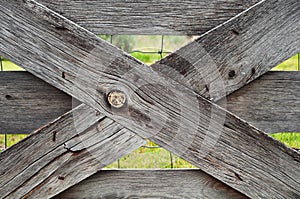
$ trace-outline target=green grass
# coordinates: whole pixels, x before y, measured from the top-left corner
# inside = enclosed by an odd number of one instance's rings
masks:
[[[142,53],[138,52],[134,52],[130,54],[132,56],[146,64],[149,65],[161,59],[161,55],[157,53],[157,54]],[[168,54],[166,53],[162,53],[162,56],[164,57]]]
[[[299,54],[297,54],[293,56],[280,64],[271,70],[276,71],[296,71],[300,69],[299,67],[298,69],[299,59]]]
[[[9,60],[6,60],[2,61],[2,66],[4,71],[24,71],[24,69],[23,69],[12,62],[8,61]]]
[[[138,149],[120,159],[119,166],[117,161],[106,167],[108,168],[126,168],[171,168],[170,153],[162,148],[148,148],[142,147]],[[149,65],[157,61],[161,58],[161,55],[157,53],[155,54],[151,53],[131,52],[138,50],[148,52],[159,52],[161,49],[161,36],[130,36],[127,35],[123,36],[113,36],[112,43],[120,48],[129,52],[132,56]],[[172,52],[191,41],[192,38],[185,36],[164,36],[164,49],[163,58],[169,53],[166,52]],[[300,133],[278,133],[272,134],[270,136],[293,148],[300,148]],[[299,55],[298,54],[280,64],[271,70],[289,71],[298,70]],[[173,159],[172,163],[174,168],[196,168],[175,155],[172,155]],[[16,134],[12,135],[7,135],[7,145],[8,147],[26,137],[26,135]],[[8,60],[4,60],[2,64],[5,71],[13,71],[24,70]],[[4,148],[4,135],[0,135],[0,148]],[[101,35],[101,38],[109,42],[111,41],[111,36]],[[153,143],[148,141],[147,146],[157,146]]]
[[[292,148],[295,148],[300,149],[300,133],[296,132],[298,133],[281,133],[271,134],[270,136],[277,140],[281,141],[282,142],[288,146]]]
[[[120,168],[166,168],[164,169],[171,168],[184,168],[195,168],[195,167],[182,159],[172,154],[172,162],[171,164],[170,152],[166,151],[165,149],[159,148],[148,148],[142,147],[138,149],[120,159],[119,164]],[[117,161],[112,164],[106,167],[107,168],[118,168],[118,161]],[[148,140],[147,146],[158,146],[153,143],[149,141]]]
[[[26,137],[28,135],[20,134],[7,134],[6,139],[6,146],[7,148],[18,142]],[[2,149],[4,149],[5,146],[4,145],[5,135],[1,134],[0,137],[0,151],[1,153]]]
[[[182,46],[186,45],[188,42],[192,41],[192,38],[187,36],[164,36],[163,41],[164,39],[164,44],[162,47],[162,36],[158,35],[152,35],[148,36],[140,35],[133,36],[127,35],[119,35],[115,36],[103,35],[99,35],[99,37],[127,52],[132,56],[139,60],[148,65],[152,64],[157,61],[169,54],[171,52],[173,52],[178,49]],[[160,51],[162,51],[162,55],[159,54]],[[138,50],[140,52],[134,52]]]

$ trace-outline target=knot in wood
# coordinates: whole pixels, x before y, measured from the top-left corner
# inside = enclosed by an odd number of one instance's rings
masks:
[[[234,70],[230,70],[228,74],[229,78],[231,79],[235,77],[236,76],[236,72]]]
[[[118,90],[114,90],[109,93],[107,98],[108,102],[112,107],[116,108],[120,108],[124,106],[126,102],[126,96],[124,92]]]

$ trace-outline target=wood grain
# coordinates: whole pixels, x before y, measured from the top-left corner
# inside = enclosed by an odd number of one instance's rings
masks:
[[[216,28],[204,34],[194,42],[189,44],[152,66],[156,70],[192,88],[196,92],[209,99],[216,101],[242,87],[300,51],[300,11],[300,6],[299,1],[295,0],[290,1],[280,0],[263,0],[256,6],[238,15]]]
[[[0,72],[0,108],[1,112],[0,119],[0,134],[5,134],[3,133],[12,134],[17,133],[22,134],[26,134],[30,133],[53,120],[72,109],[72,100],[69,95],[66,94],[36,77],[26,72]],[[73,107],[77,106],[74,102]]]
[[[49,198],[63,191],[95,173],[105,166],[132,151],[145,144],[144,140],[127,130],[120,125],[107,118],[85,105],[81,105],[49,124],[38,130],[20,142],[0,154],[0,160],[1,164],[0,171],[0,198]]]
[[[34,1],[13,0],[0,5],[5,12],[0,13],[2,33],[0,37],[0,43],[6,46],[0,45],[0,52],[4,55],[30,72],[103,113],[140,136],[148,138],[198,167],[209,174],[248,196],[254,198],[274,197],[279,198],[294,198],[300,197],[300,154],[269,137],[264,133],[242,120],[202,97],[186,87],[154,71],[128,55],[100,39],[91,33]],[[106,100],[107,92],[116,88],[121,89],[128,96],[126,108],[115,110],[108,106]],[[251,8],[248,12],[258,9],[263,5],[273,6],[283,2],[270,0]],[[283,3],[292,6],[292,12],[298,5],[296,0],[288,0]]]
[[[285,132],[298,132],[300,128],[299,120],[300,106],[299,102],[300,96],[299,84],[300,80],[300,72],[295,71],[291,72],[278,72],[273,71],[267,73],[248,85],[234,92],[227,97],[225,105],[220,102],[219,104],[231,112],[258,128],[268,133]],[[12,133],[30,133],[39,127],[60,116],[64,110],[66,112],[70,110],[72,100],[70,96],[62,92],[27,72],[0,72],[0,85],[5,85],[5,87],[0,87],[1,98],[2,100],[0,106],[1,112],[6,114],[0,114],[1,128],[1,133],[7,132]],[[6,95],[17,96],[9,100],[5,98]],[[17,116],[22,115],[22,117]]]
[[[103,170],[99,172],[55,197],[53,199],[88,198],[152,198],[175,199],[186,198],[209,199],[246,199],[247,197],[239,193],[215,179],[200,170],[178,170]]]
[[[145,0],[131,1],[113,0],[115,1],[105,0],[71,0],[73,1],[63,0],[52,1],[44,0],[37,0],[41,3],[80,25],[97,34],[109,34],[113,35],[120,34],[146,34],[159,35],[163,34],[182,35],[199,35],[219,25],[244,10],[260,1],[258,0],[190,0],[184,1],[174,0],[170,1],[166,0],[155,0],[149,1]]]
[[[299,86],[300,82],[300,72],[269,72],[258,79],[228,96],[227,97],[227,101],[226,108],[231,112],[258,128],[268,133],[285,132],[299,132],[300,128],[299,120],[300,122],[300,90]]]

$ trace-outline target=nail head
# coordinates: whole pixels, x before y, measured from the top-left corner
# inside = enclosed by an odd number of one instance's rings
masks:
[[[124,92],[118,90],[114,90],[109,93],[107,98],[108,102],[111,106],[115,108],[119,108],[123,107],[126,102],[126,96]]]

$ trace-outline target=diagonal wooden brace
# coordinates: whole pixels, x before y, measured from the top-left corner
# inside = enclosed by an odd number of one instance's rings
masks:
[[[2,158],[5,157],[11,157],[6,154],[22,154],[26,156],[18,156],[24,158],[24,160],[15,158],[14,161],[3,160],[3,162],[10,163],[8,164],[2,165],[1,169],[4,174],[2,175],[1,182],[3,182],[2,191],[2,196],[6,195],[10,197],[24,195],[33,197],[37,197],[41,196],[46,197],[51,197],[54,193],[56,194],[65,189],[73,185],[82,178],[76,178],[77,181],[71,180],[72,175],[69,175],[69,173],[75,174],[79,172],[78,166],[73,172],[70,168],[64,168],[65,162],[63,161],[59,161],[63,158],[56,158],[52,155],[55,159],[54,163],[57,164],[57,168],[55,168],[48,166],[48,162],[43,159],[44,163],[40,168],[35,166],[35,162],[29,162],[31,161],[21,162],[27,160],[27,150],[31,150],[34,151],[34,149],[28,149],[27,146],[34,145],[30,147],[40,148],[38,150],[39,154],[48,153],[44,150],[48,149],[43,146],[39,147],[30,143],[31,139],[36,139],[37,136],[44,133],[45,129],[49,129],[54,128],[52,131],[53,135],[50,135],[50,137],[45,136],[41,137],[44,139],[37,139],[41,142],[45,141],[46,142],[50,141],[55,142],[56,137],[61,137],[56,131],[56,129],[60,129],[61,132],[65,132],[61,130],[63,122],[68,122],[69,118],[63,115],[62,118],[55,121],[46,127],[41,128],[33,135],[28,138],[23,142],[19,143],[9,150],[2,154]],[[236,11],[246,8],[248,2],[243,2],[239,7],[237,2],[231,2],[236,4]],[[28,82],[31,78],[27,79],[26,75],[24,76],[20,74],[22,76],[21,81],[26,79],[26,83],[20,86],[24,86],[27,91]],[[84,177],[91,175],[96,171],[89,169],[84,174],[80,173]],[[47,84],[42,84],[45,85],[38,88],[41,89],[46,89],[42,92],[49,92],[50,87],[47,87]],[[225,10],[223,18],[229,16],[233,16],[232,12],[229,13],[224,7]],[[73,168],[72,164],[76,164],[76,162],[67,160],[69,167]],[[68,109],[70,106],[69,102],[66,107],[62,107],[63,110],[56,110],[60,112]],[[5,174],[12,169],[14,173],[8,173],[15,176],[13,178]],[[54,173],[49,176],[45,176],[47,169]],[[77,158],[77,164],[79,164],[85,160],[82,158]],[[204,21],[208,26],[213,27],[214,25],[207,21]],[[33,125],[32,121],[27,121],[26,125],[28,126]],[[71,135],[78,132],[72,132],[74,129],[70,132],[71,127],[67,132]],[[91,168],[91,163],[96,162],[93,158],[89,163],[89,167]],[[27,169],[24,171],[20,165],[24,167],[26,165]],[[55,183],[55,178],[61,178],[57,180],[60,183]],[[57,93],[56,97],[59,96],[63,98],[64,96]],[[127,142],[134,144],[134,139]],[[208,8],[205,8],[205,12],[210,12]],[[13,189],[13,192],[9,193],[9,189]],[[34,156],[31,156],[31,159],[35,161]],[[69,115],[77,110],[74,110],[68,114]],[[65,175],[59,175],[63,171]],[[198,24],[202,27],[200,28],[204,27],[203,24]],[[83,113],[83,117],[84,116],[89,113]],[[33,122],[41,123],[38,120]],[[15,74],[11,74],[12,79]],[[39,83],[37,78],[35,83]],[[34,92],[36,88],[31,88]],[[41,118],[41,122],[46,119]],[[114,128],[110,130],[114,133]],[[64,138],[67,139],[68,138],[65,134]],[[103,153],[100,149],[98,153]],[[34,180],[40,178],[38,182]],[[99,122],[102,126],[103,121]],[[36,174],[39,172],[44,175]],[[17,80],[19,82],[20,78],[19,76]],[[24,126],[19,126],[23,129],[24,129]],[[51,100],[51,104],[55,101]],[[50,118],[49,114],[45,114]],[[52,161],[51,157],[48,161]],[[233,6],[227,5],[231,8]],[[78,141],[85,141],[80,139]],[[100,2],[93,2],[95,3],[101,3]],[[34,166],[36,167],[31,171]],[[65,152],[65,149],[61,150]],[[82,165],[81,168],[85,168]],[[42,2],[45,3],[50,3],[48,2]],[[43,182],[45,179],[46,183]],[[9,74],[4,74],[10,76]],[[60,104],[62,106],[65,104]],[[57,105],[52,105],[55,107]],[[215,14],[218,15],[218,12]],[[162,19],[163,17],[158,18]],[[48,112],[52,114],[52,112]],[[57,155],[58,153],[54,153]],[[215,20],[212,21],[216,22]],[[88,127],[89,125],[85,126]]]
[[[227,94],[231,93],[254,79],[299,51],[299,28],[296,9],[292,4],[288,4],[283,7],[278,5],[279,1],[269,6],[257,6],[249,12],[245,12],[207,33],[204,32],[209,30],[222,23],[224,18],[228,18],[253,5],[259,1],[230,1],[222,2],[221,6],[218,1],[208,1],[204,0],[200,3],[206,5],[204,10],[198,1],[188,3],[173,1],[171,5],[166,6],[164,1],[154,2],[147,2],[147,5],[138,3],[130,5],[121,1],[115,1],[110,4],[105,1],[75,1],[60,0],[55,2],[49,1],[39,0],[42,4],[72,20],[93,32],[99,34],[128,34],[132,33],[139,34],[157,34],[160,30],[162,34],[188,34],[197,35],[201,34],[200,38],[196,40],[210,55],[213,59],[217,61],[217,68],[226,81],[224,82]],[[161,72],[168,74],[174,78],[179,78],[168,68],[173,68],[181,74],[192,85],[194,90],[206,97],[212,97],[215,101],[224,96],[214,88],[209,91],[205,89],[213,86],[215,79],[213,73],[208,76],[201,75],[202,68],[209,69],[211,63],[207,62],[198,62],[203,59],[204,55],[199,53],[195,57],[195,51],[200,50],[193,48],[193,43],[182,48],[167,58],[164,59],[159,63],[170,66],[161,68]],[[193,11],[198,12],[191,14],[197,23],[192,25],[190,21],[185,21],[187,16],[177,12],[176,27],[160,27],[170,16],[175,15],[169,6],[184,10],[187,9],[189,4],[194,4]],[[142,19],[131,12],[128,12],[132,6],[141,15],[148,15],[151,27],[144,28],[150,24],[141,23]],[[166,12],[150,12],[143,10],[143,6],[148,7],[155,4],[158,5]],[[112,18],[116,18],[115,11],[126,13],[122,20],[113,22],[108,20]],[[283,47],[284,45],[284,51],[275,50]],[[117,10],[107,10],[109,6]],[[85,9],[91,10],[87,16]],[[196,19],[206,18],[206,20],[196,20]],[[97,7],[97,9],[89,8],[91,7]],[[210,21],[211,16],[215,17]],[[229,13],[228,8],[232,8]],[[109,14],[109,19],[105,16]],[[131,23],[125,21],[129,19]],[[193,77],[198,77],[196,81]]]
[[[249,1],[239,0],[222,1],[216,0],[205,0],[197,1],[193,0],[185,2],[174,0],[170,2],[166,0],[134,3],[129,3],[117,0],[113,2],[105,0],[93,1],[76,1],[60,0],[56,1],[38,0],[44,5],[89,30],[96,34],[166,34],[201,35],[197,40],[183,47],[171,55],[152,66],[161,72],[179,81],[188,82],[192,89],[196,92],[215,101],[225,96],[219,87],[214,86],[216,81],[216,70],[210,66],[215,65],[224,81],[227,95],[247,84],[296,53],[300,52],[299,19],[299,13],[297,9],[297,2],[289,2],[283,5],[281,0],[272,2],[253,0]],[[176,12],[176,10],[187,10],[192,4],[194,8],[189,10],[192,13]],[[240,12],[258,3],[262,4],[241,13]],[[150,6],[159,6],[160,9],[143,9]],[[213,62],[205,60],[208,51]],[[109,20],[119,17],[116,21]],[[129,12],[132,8],[136,12]],[[118,15],[122,11],[122,18]],[[168,22],[173,15],[172,22]],[[150,21],[145,21],[145,16]],[[88,15],[85,10],[89,10]],[[192,22],[189,17],[193,18]]]
[[[272,8],[256,6],[254,12],[245,12],[242,17],[240,16],[201,36],[197,41],[198,46],[195,47],[195,42],[183,48],[152,66],[170,77],[180,79],[178,76],[195,91],[215,101],[227,94],[242,87],[291,55],[298,51],[299,47],[299,26],[297,22],[297,12],[290,12],[292,5],[288,4],[284,7],[274,4]],[[121,11],[128,10],[130,6],[135,6],[136,12],[145,12],[139,3],[129,5],[121,1],[112,2],[109,6],[113,7],[117,10],[107,12],[107,1],[71,1],[61,0],[57,2],[38,0],[45,5],[68,18],[75,20],[78,24],[82,25],[95,33],[103,34],[103,27],[110,34],[114,33],[116,27],[122,33],[130,34],[125,31],[137,31],[136,33],[142,34],[143,29],[148,35],[151,30],[140,28],[138,25],[142,19],[129,11],[126,15],[131,22],[127,28],[123,26],[119,27],[116,23],[123,23],[119,21],[112,25],[106,15],[108,14],[110,18],[115,18],[114,11]],[[197,22],[197,26],[192,26],[190,21],[176,21],[184,29],[188,30],[194,35],[202,33],[202,27],[213,28],[216,21],[220,24],[224,18],[232,16],[232,12],[236,13],[253,5],[256,1],[227,1],[216,7],[217,1],[212,1],[202,0],[200,4],[206,4],[205,8],[200,5],[198,1],[186,3],[173,1],[172,6],[184,9],[188,9],[189,3],[195,4],[193,11],[204,14],[200,16],[192,12],[194,19],[212,17],[214,22],[206,24],[207,20]],[[63,108],[55,104],[56,107],[60,107],[56,112],[46,110],[47,114],[34,123],[24,117],[24,121],[17,124],[13,122],[8,123],[14,116],[6,112],[5,117],[1,124],[0,132],[13,133],[19,129],[28,133],[33,129],[41,124],[45,124],[71,108],[70,104]],[[290,120],[297,120],[294,114],[287,113],[289,117],[285,121],[277,122],[276,125],[270,125],[270,121],[262,120],[265,116],[262,115],[255,121],[246,114],[237,114],[268,133],[282,131],[296,131],[297,127],[291,125]],[[159,12],[155,9],[152,13],[148,13],[150,18],[157,16],[157,23],[153,24],[155,31],[161,28],[162,20],[166,20],[170,13]],[[214,86],[216,81],[215,75],[215,71],[219,71],[219,75],[226,81],[223,81],[226,92],[220,92],[220,87]],[[205,51],[210,51],[211,60],[219,60],[217,65],[213,62],[199,62],[205,54]],[[224,107],[235,113],[236,108],[233,106],[231,101],[227,101]],[[161,4],[162,9],[167,11],[170,5],[163,2],[155,2],[155,5]],[[37,118],[31,114],[38,114],[39,110],[27,113],[29,118]],[[173,34],[175,30],[164,30],[166,34]],[[5,109],[14,108],[12,103],[9,106],[3,105]],[[211,41],[217,42],[219,47],[215,48]],[[181,15],[177,12],[176,16],[180,15],[183,20],[185,20],[186,15]],[[204,49],[204,53],[194,53],[192,52]],[[239,59],[231,59],[231,57],[238,54]],[[277,50],[283,46],[285,51]],[[37,88],[29,88],[33,91],[38,90]],[[206,74],[201,74],[201,71],[206,71]],[[149,5],[154,4],[154,2],[148,2]],[[86,13],[86,9],[93,12]],[[168,66],[161,68],[161,64]],[[273,112],[265,115],[277,114]],[[237,29],[239,29],[238,35],[233,33],[237,33]],[[268,21],[265,24],[261,21]],[[229,13],[228,8],[232,8]],[[281,12],[281,16],[276,14]],[[268,12],[272,9],[272,13]],[[40,91],[45,93],[48,91]]]
[[[85,105],[80,105],[51,123],[43,127],[20,142],[14,145],[7,150],[0,154],[0,160],[1,164],[0,171],[0,198],[50,198],[90,176],[114,161],[145,144],[145,140],[141,138],[105,116],[96,112],[92,109]]]
[[[289,149],[270,138],[260,131],[203,98],[187,88],[169,79],[163,77],[122,52],[97,38],[90,33],[33,1],[21,3],[17,10],[14,6],[15,1],[6,3],[5,7],[11,12],[22,13],[22,17],[15,16],[15,20],[8,27],[7,20],[12,16],[3,16],[3,22],[2,27],[11,28],[12,32],[6,32],[7,38],[1,38],[7,45],[4,50],[1,46],[1,51],[8,57],[29,71],[102,112],[136,133],[145,137],[150,137],[165,148],[180,155],[201,168],[208,173],[249,196],[256,197],[273,196],[282,197],[299,195],[298,190],[299,184],[297,175],[299,167],[299,154]],[[105,100],[106,92],[110,90],[111,86],[126,90],[128,98],[127,111],[115,111],[109,108]],[[16,28],[20,25],[31,32],[19,36]],[[212,108],[218,118],[211,120],[210,115]],[[212,122],[214,129],[210,129],[207,135],[206,131],[209,127],[208,122]],[[17,43],[12,42],[19,37],[25,39]],[[26,54],[29,59],[35,57],[35,60],[28,60],[21,56]],[[278,164],[288,167],[276,170]],[[84,63],[77,59],[79,56],[85,59]],[[183,107],[184,112],[180,111],[176,105]],[[250,144],[256,144],[255,151]],[[223,115],[225,120],[224,129],[222,119]],[[78,67],[79,71],[74,68],[74,64]],[[202,142],[206,137],[208,142]],[[265,1],[272,5],[272,1]],[[13,52],[15,57],[9,56]],[[158,129],[162,130],[157,134]],[[261,157],[265,158],[261,162]],[[214,151],[210,150],[213,146]]]

